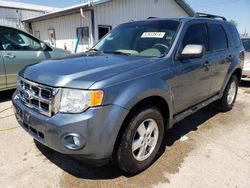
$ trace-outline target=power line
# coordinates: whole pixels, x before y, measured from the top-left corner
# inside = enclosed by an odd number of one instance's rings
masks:
[[[227,4],[230,3],[234,3],[242,0],[232,0],[230,1],[226,1],[215,3],[211,3],[206,5],[194,6],[192,7],[195,8],[200,8],[205,7],[214,6],[227,3]]]

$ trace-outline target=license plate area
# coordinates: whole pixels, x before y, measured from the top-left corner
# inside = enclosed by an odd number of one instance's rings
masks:
[[[13,105],[14,109],[13,107],[14,111],[14,112],[17,118],[17,120],[21,120],[22,122],[23,118],[23,111],[19,108],[17,106]]]
[[[38,140],[42,142],[44,142],[44,133],[40,131],[40,130],[36,128],[36,126],[33,127],[31,124],[30,119],[30,115],[27,113],[26,113],[18,107],[16,106],[14,106],[14,111],[16,115],[16,117],[22,127],[34,137]]]

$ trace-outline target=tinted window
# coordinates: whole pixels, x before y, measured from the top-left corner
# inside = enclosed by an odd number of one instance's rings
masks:
[[[209,24],[209,37],[211,46],[211,50],[213,51],[217,51],[227,49],[228,46],[227,41],[227,37],[224,30],[221,25],[217,24]]]
[[[240,47],[241,45],[241,43],[240,39],[239,34],[235,26],[230,24],[229,26],[229,24],[226,26],[231,37],[231,42],[234,48],[235,47]]]
[[[208,45],[207,31],[206,26],[205,24],[196,24],[191,26],[190,26],[187,31],[184,37],[182,44],[183,48],[187,45],[190,44],[195,44],[202,45],[206,48],[207,52],[209,50]]]
[[[250,39],[242,39],[243,45],[245,49],[245,50],[249,52],[250,50]]]
[[[9,28],[4,28],[3,26],[0,31],[0,39],[1,49],[5,50],[16,51],[30,51],[41,50],[41,47],[40,42],[32,38],[28,35],[18,30],[13,29]]]

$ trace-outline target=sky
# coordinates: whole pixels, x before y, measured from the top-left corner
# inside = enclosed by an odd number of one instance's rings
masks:
[[[242,33],[247,32],[250,36],[250,0],[196,0],[186,0],[187,3],[197,12],[203,12],[207,13],[220,15],[225,17],[229,20],[235,20],[237,23],[239,32]],[[71,6],[77,4],[84,1],[84,0],[52,0],[16,0],[20,2],[29,3],[43,5],[57,7],[61,8]]]
[[[250,0],[208,0],[210,1],[204,0],[186,0],[186,1],[195,11],[209,13],[219,15],[226,17],[227,20],[233,20],[237,22],[237,27],[240,33],[242,34],[246,31],[250,36]]]

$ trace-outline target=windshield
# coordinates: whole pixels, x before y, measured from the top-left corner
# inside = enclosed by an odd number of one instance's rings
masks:
[[[93,50],[105,53],[110,53],[128,55],[134,56],[155,57],[161,57],[167,54],[171,47],[179,25],[179,22],[175,21],[167,20],[152,20],[150,21],[146,21],[134,22],[123,24],[119,26],[113,30],[102,39],[92,50]]]
[[[243,45],[246,51],[250,52],[250,39],[242,39]]]

